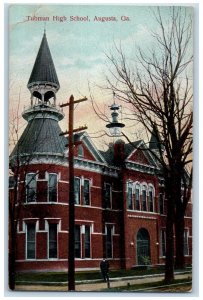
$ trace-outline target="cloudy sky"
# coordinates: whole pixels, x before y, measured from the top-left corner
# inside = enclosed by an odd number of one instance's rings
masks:
[[[157,32],[158,28],[152,13],[153,7],[133,5],[108,5],[104,6],[98,5],[62,5],[11,5],[9,11],[9,75],[10,97],[10,118],[12,118],[12,110],[16,108],[20,96],[20,114],[25,106],[29,106],[30,102],[30,94],[26,86],[40,45],[45,27],[47,38],[54,62],[59,81],[61,87],[57,94],[57,104],[66,102],[72,93],[77,100],[83,96],[89,97],[88,83],[90,84],[92,93],[94,97],[95,102],[101,106],[109,114],[108,107],[112,102],[112,94],[97,87],[105,85],[105,77],[108,72],[109,64],[105,54],[113,51],[115,44],[119,45],[121,42],[124,52],[129,59],[135,57],[135,49],[140,46],[142,49],[153,48],[153,42],[151,31]],[[98,119],[93,110],[90,101],[78,105],[75,111],[75,127],[87,124],[89,133],[92,137],[97,136],[97,132],[105,129],[105,122]],[[115,17],[117,21],[102,22],[94,20],[97,17]],[[167,23],[170,12],[169,7],[165,6],[162,9],[162,14]],[[45,22],[41,21],[29,21],[28,17],[49,17],[49,21]],[[70,21],[71,16],[88,17],[88,21]],[[136,130],[130,123],[126,127],[126,131],[133,134]],[[67,129],[67,118],[60,122],[62,129]],[[102,149],[103,138],[93,140]],[[64,21],[53,21],[53,17],[61,17]],[[22,121],[21,125],[23,130],[26,123]],[[187,11],[191,11],[190,6]]]

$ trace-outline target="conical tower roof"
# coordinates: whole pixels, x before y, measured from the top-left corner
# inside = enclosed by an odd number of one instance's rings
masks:
[[[39,84],[49,84],[54,85],[58,90],[60,86],[53,61],[47,40],[45,31],[44,33],[38,53],[28,82],[28,88],[29,88],[34,85]]]
[[[152,150],[159,150],[160,148],[160,144],[161,146],[162,151],[164,148],[163,143],[161,141],[159,133],[156,124],[155,126],[154,124],[152,133],[151,138],[149,144],[149,148]]]
[[[32,155],[33,157],[38,154],[42,154],[63,155],[65,148],[66,143],[67,145],[67,138],[59,134],[62,132],[57,121],[49,118],[35,118],[30,121],[25,129],[11,155],[11,156],[26,155]]]

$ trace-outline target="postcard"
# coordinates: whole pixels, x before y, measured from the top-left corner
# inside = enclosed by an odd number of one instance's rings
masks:
[[[12,4],[9,8],[9,215],[9,263],[9,287],[12,291],[107,292],[149,293],[178,292],[192,292],[192,192],[193,62],[193,6],[91,5],[44,4],[40,5]]]

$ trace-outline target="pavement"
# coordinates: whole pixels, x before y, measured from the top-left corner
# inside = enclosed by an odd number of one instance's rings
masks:
[[[119,287],[124,287],[123,290],[125,290],[125,286],[128,287],[126,286],[137,284],[150,283],[160,281],[164,279],[164,275],[162,274],[156,274],[152,275],[135,277],[137,276],[125,278],[127,277],[119,278],[110,278],[110,287],[108,291],[111,291],[112,288]],[[51,286],[42,285],[38,284],[39,285],[17,285],[15,290],[18,291],[50,291],[67,292],[68,290],[67,285],[59,286],[55,286],[51,285]],[[97,292],[102,291],[106,289],[107,290],[107,283],[103,282],[92,282],[94,281],[87,283],[76,283],[75,290],[77,292]],[[185,279],[190,278],[191,281],[191,272],[186,272],[184,273],[179,273],[175,274],[175,279]]]

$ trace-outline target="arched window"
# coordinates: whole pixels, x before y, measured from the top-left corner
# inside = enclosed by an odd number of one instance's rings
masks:
[[[142,186],[142,209],[143,211],[147,211],[147,187],[144,183]]]
[[[136,183],[135,188],[135,200],[136,204],[135,202],[136,210],[140,210],[140,184],[138,183]]]
[[[150,239],[148,231],[144,228],[140,228],[137,234],[137,264],[140,265],[148,265],[151,263],[150,256]]]
[[[78,148],[78,156],[84,157],[84,150],[82,145],[79,145]]]
[[[148,210],[151,212],[155,211],[154,210],[154,187],[151,185],[149,185],[148,204]]]
[[[127,185],[127,208],[131,210],[133,209],[133,186],[132,182],[128,182]]]

